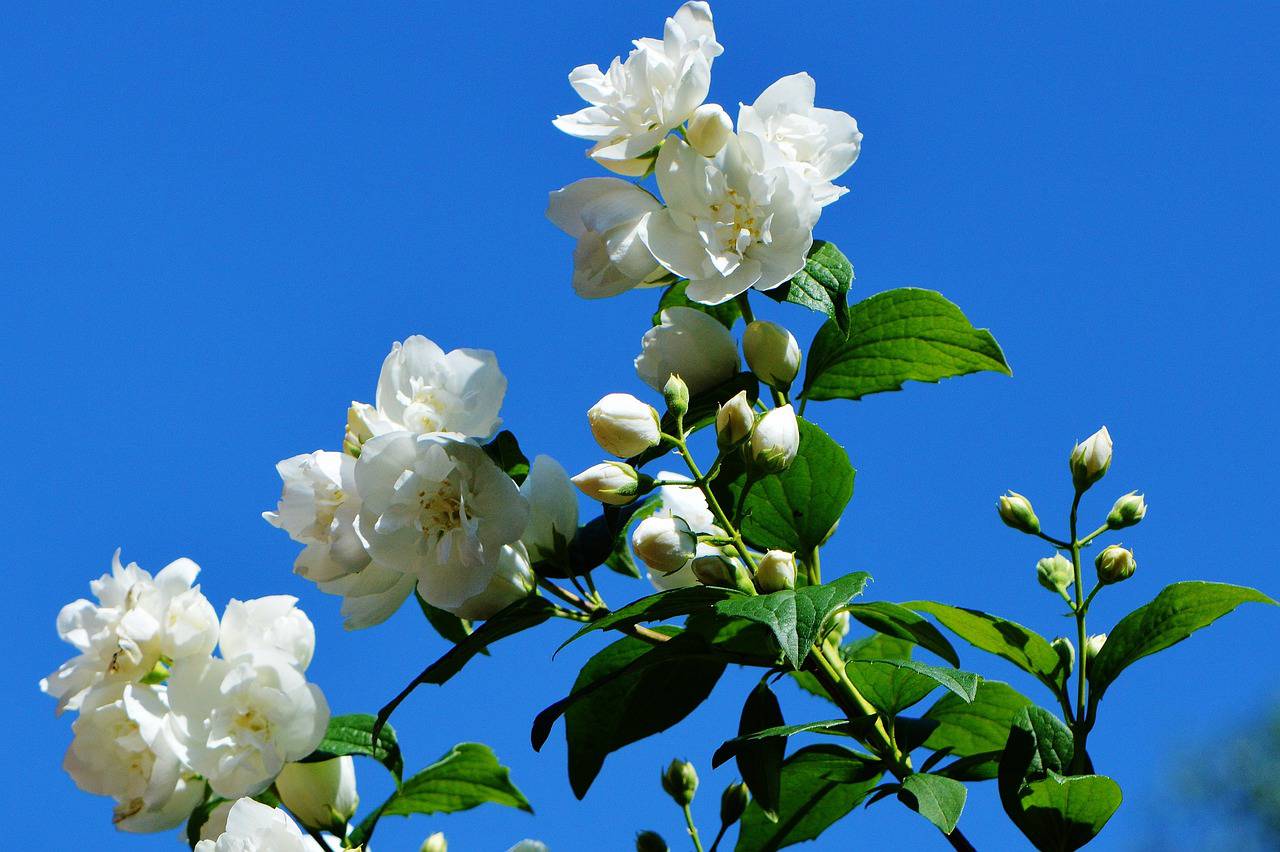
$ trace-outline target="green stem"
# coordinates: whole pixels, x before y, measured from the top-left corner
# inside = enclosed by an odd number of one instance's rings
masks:
[[[720,844],[728,830],[730,825],[726,823],[722,823],[718,832],[708,852],[716,852]]]
[[[1088,546],[1096,538],[1110,529],[1109,525],[1104,524],[1092,532],[1084,538],[1080,540],[1080,545],[1082,548]]]
[[[713,492],[707,479],[702,473],[688,448],[686,440],[682,437],[676,441],[676,447],[694,479],[695,483],[702,492],[717,522],[730,538],[745,563],[754,574],[757,566],[754,559],[737,529],[724,511]],[[683,419],[681,416],[678,420],[678,431],[683,432]]]
[[[1041,532],[1035,534],[1040,538],[1051,544],[1056,548],[1060,550],[1066,550],[1071,548],[1070,543],[1058,539]]]
[[[1075,721],[1072,725],[1074,753],[1072,770],[1083,766],[1088,729],[1086,712],[1087,668],[1087,632],[1086,625],[1087,605],[1084,597],[1081,558],[1081,542],[1078,536],[1078,509],[1083,492],[1077,490],[1071,507],[1070,516],[1071,557],[1074,571],[1075,609],[1074,613],[1077,624],[1078,649],[1077,654],[1077,688]]]
[[[749,302],[749,297],[747,292],[743,292],[737,296],[736,300],[745,323],[749,324],[755,321],[755,317]]]
[[[818,547],[814,547],[811,552],[808,561],[808,569],[809,581],[811,585],[820,585],[822,581],[821,578],[821,572],[820,551]]]
[[[685,803],[682,807],[689,835],[692,840],[696,852],[703,852],[703,848],[700,841],[699,836],[689,805]]]

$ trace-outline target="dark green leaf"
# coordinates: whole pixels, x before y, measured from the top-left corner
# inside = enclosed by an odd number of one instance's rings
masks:
[[[743,741],[737,749],[736,761],[739,772],[751,795],[769,819],[776,820],[780,793],[780,773],[786,750],[786,737],[770,737]],[[779,702],[765,681],[761,681],[750,693],[743,707],[738,732],[740,738],[766,730],[775,729],[785,724]]]
[[[742,592],[719,587],[695,585],[661,591],[642,598],[583,626],[560,646],[559,650],[588,633],[600,630],[625,628],[642,622],[659,621],[704,610],[709,610],[717,602],[733,596],[746,596]]]
[[[1088,844],[1102,829],[1122,803],[1122,793],[1118,784],[1107,776],[1091,775],[1066,777],[1051,771],[1046,778],[1028,783],[1019,794],[1022,816],[1019,826],[1038,849],[1044,852],[1071,852]]]
[[[841,577],[827,584],[790,589],[759,596],[735,595],[715,603],[716,611],[724,615],[742,618],[764,624],[772,630],[784,655],[794,668],[799,669],[827,619],[862,591],[868,579],[867,573],[859,572]]]
[[[781,791],[777,821],[771,821],[754,801],[749,804],[742,821],[736,852],[768,852],[816,838],[829,827],[856,807],[878,783],[882,769],[875,761],[838,746],[824,744],[799,749],[784,762],[781,777]]]
[[[963,758],[985,756],[983,761],[964,765],[952,771],[965,770],[967,778],[974,780],[995,778],[996,764],[1008,738],[1013,719],[1021,709],[1031,705],[1030,700],[1003,682],[984,680],[978,686],[973,701],[967,702],[953,694],[943,695],[925,714],[924,718],[938,723],[925,741],[924,746],[938,753]]]
[[[848,643],[840,648],[841,655],[847,661],[859,659],[910,659],[913,643],[877,633]],[[818,697],[834,702],[812,674],[804,671],[794,671],[789,673],[800,688]]]
[[[851,616],[872,629],[881,633],[914,643],[936,654],[954,666],[959,667],[959,658],[950,642],[928,621],[905,607],[889,602],[853,603],[848,610]]]
[[[942,379],[983,371],[1012,374],[999,346],[987,330],[974,328],[960,310],[938,293],[922,289],[904,288],[877,294],[848,308],[848,334],[832,320],[823,325],[810,348],[802,396],[813,400],[858,399],[870,393],[899,390],[906,381],[936,382]]]
[[[697,393],[691,397],[688,411],[683,420],[686,431],[696,431],[713,423],[718,407],[741,391],[745,391],[750,402],[754,405],[759,396],[759,380],[750,372],[742,372],[716,387]],[[669,453],[671,449],[669,444],[663,443],[628,460],[630,464],[638,468]],[[676,429],[675,416],[668,412],[662,417],[662,430],[671,435]]]
[[[846,673],[853,684],[880,713],[891,717],[921,701],[938,686],[937,681],[920,673],[882,661],[872,660],[855,660],[847,664]]]
[[[826,314],[844,332],[848,332],[847,295],[854,277],[852,264],[833,244],[821,240],[813,242],[804,268],[788,282],[765,292],[767,296],[779,302],[789,302]]]
[[[972,701],[981,678],[975,674],[957,669],[934,666],[909,659],[885,659],[865,661],[879,665],[886,665],[914,672],[927,678],[958,696],[965,701]]]
[[[652,316],[652,323],[655,327],[661,323],[661,313],[664,309],[672,307],[687,307],[701,311],[711,316],[731,330],[741,314],[740,307],[735,299],[716,305],[707,305],[690,300],[686,294],[688,280],[681,279],[664,290],[657,309]]]
[[[774,667],[780,662],[780,650],[771,630],[766,626],[757,622],[723,616],[712,609],[692,612],[685,621],[686,631],[703,639],[706,643],[727,654],[737,657],[736,662],[743,662],[743,657],[755,660],[752,664],[770,668]]]
[[[402,775],[403,763],[401,752],[394,729],[389,725],[383,724],[375,737],[376,716],[367,714],[350,714],[331,717],[325,736],[312,754],[301,762],[316,762],[347,755],[359,755],[371,757],[384,765],[399,781]]]
[[[962,783],[942,776],[916,773],[903,780],[900,798],[946,834],[950,834],[954,830],[963,810],[968,792]]]
[[[482,448],[492,460],[518,484],[522,484],[529,472],[529,461],[522,452],[513,433],[503,430]]]
[[[977,610],[955,607],[930,601],[917,601],[904,604],[908,609],[927,612],[954,633],[978,648],[1006,659],[1035,676],[1057,695],[1061,691],[1066,674],[1061,660],[1048,641],[1033,631],[1019,624]]]
[[[717,768],[731,758],[735,757],[744,745],[762,740],[779,739],[784,740],[793,734],[812,732],[843,734],[851,728],[849,721],[844,718],[811,722],[794,725],[783,725],[767,728],[731,739],[721,744],[712,757],[712,767]]]
[[[1100,653],[1089,665],[1087,672],[1091,690],[1091,700],[1097,701],[1124,668],[1141,658],[1169,647],[1181,641],[1247,602],[1255,602],[1275,605],[1276,601],[1254,589],[1222,583],[1193,581],[1175,583],[1165,588],[1150,602],[1125,616],[1109,634]]]
[[[415,597],[425,618],[441,637],[452,643],[456,644],[466,639],[471,631],[471,623],[451,613],[433,606],[424,599],[415,590]]]

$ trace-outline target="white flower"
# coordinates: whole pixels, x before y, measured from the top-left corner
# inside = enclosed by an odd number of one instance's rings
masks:
[[[571,115],[558,116],[552,124],[567,134],[594,142],[588,154],[604,167],[622,175],[637,176],[645,174],[652,163],[653,150],[703,102],[709,92],[711,61],[724,50],[716,41],[710,7],[704,2],[687,2],[666,22],[663,39],[639,38],[626,60],[615,58],[606,73],[593,64],[576,67],[569,75],[570,86],[590,105]]]
[[[453,432],[469,437],[484,439],[492,435],[502,422],[498,416],[508,383],[499,369],[494,353],[485,350],[457,349],[446,353],[432,341],[418,334],[395,344],[383,364],[376,391],[376,412],[405,430],[417,434]]]
[[[757,320],[748,324],[743,335],[743,351],[751,371],[765,383],[783,391],[788,390],[798,373],[801,359],[801,350],[795,338],[785,327],[769,321]]]
[[[477,595],[467,599],[463,604],[450,610],[457,617],[472,620],[485,620],[496,614],[509,605],[529,595],[535,586],[535,576],[530,566],[527,550],[521,542],[511,545],[503,546],[498,557],[496,569],[485,589]]]
[[[638,235],[639,224],[644,215],[662,208],[661,203],[642,187],[616,178],[591,178],[578,181],[551,193],[546,215],[561,230],[578,240],[574,254],[573,288],[583,298],[598,298],[616,295],[636,287],[656,286],[668,279],[668,273],[659,265]]]
[[[269,807],[250,798],[239,798],[229,810],[225,832],[217,840],[203,839],[194,847],[194,852],[322,852],[322,847],[314,840],[304,834],[282,809]]]
[[[669,272],[689,279],[687,297],[705,304],[719,304],[751,288],[769,290],[784,283],[803,267],[820,210],[809,186],[796,168],[783,166],[770,168],[752,157],[735,135],[713,159],[704,158],[682,140],[672,138],[663,146],[657,160],[656,177],[668,208],[646,215],[639,233],[652,254]]]
[[[349,630],[361,629],[380,624],[396,612],[403,603],[413,592],[417,582],[414,577],[371,562],[359,572],[318,584],[318,588],[325,593],[342,597],[341,614],[344,620],[344,627]]]
[[[671,518],[676,517],[682,519],[693,534],[721,535],[726,534],[718,526],[702,492],[694,485],[663,485],[658,490],[659,508],[653,513],[653,517]],[[692,570],[693,559],[670,575],[649,569],[648,576],[651,583],[659,590],[696,585],[698,581]],[[719,549],[706,542],[698,542],[695,552],[695,557],[719,555]],[[658,473],[658,479],[665,481],[689,481],[687,477],[674,472],[665,471]]]
[[[354,483],[355,459],[345,453],[318,451],[291,457],[275,465],[283,483],[283,490],[276,512],[263,512],[263,518],[276,527],[285,530],[293,540],[306,545],[295,561],[294,572],[320,584],[361,571],[370,561],[357,531],[360,502]]]
[[[687,523],[678,517],[664,517],[652,516],[642,520],[632,533],[632,545],[636,553],[652,571],[660,575],[669,575],[686,568],[695,555],[697,542]]]
[[[769,410],[757,423],[750,439],[750,459],[752,464],[764,473],[777,473],[787,469],[795,459],[798,452],[800,438],[797,418],[791,404]]]
[[[377,565],[416,578],[418,591],[431,604],[448,611],[484,590],[494,575],[502,546],[518,541],[527,523],[530,509],[513,481],[478,446],[444,435],[421,435],[399,432],[374,438],[365,445],[356,467],[356,485],[363,499],[359,528]]]
[[[687,124],[686,137],[690,145],[704,157],[714,157],[724,146],[733,132],[733,122],[723,108],[717,104],[704,104],[696,109]]]
[[[591,431],[598,444],[607,452],[621,458],[630,458],[660,443],[660,417],[655,409],[632,395],[623,393],[610,393],[601,398],[587,413]]]
[[[639,495],[640,475],[632,466],[622,462],[607,461],[595,465],[571,478],[571,482],[590,498],[606,504],[619,506],[631,503]]]
[[[268,786],[286,764],[308,756],[323,738],[331,714],[323,694],[317,686],[308,683],[292,657],[275,650],[254,650],[233,659],[187,659],[174,664],[169,680],[170,722],[179,756],[192,770],[204,776],[215,793],[226,798],[257,794]]]
[[[74,738],[64,758],[64,767],[81,790],[116,799],[113,821],[118,829],[133,832],[156,832],[171,829],[185,820],[204,797],[204,784],[183,769],[167,729],[168,709],[164,687],[127,683],[106,683],[91,689],[84,697],[80,714],[72,725]]]
[[[781,165],[793,165],[812,187],[815,202],[824,207],[848,191],[831,183],[849,169],[858,157],[862,135],[853,117],[839,111],[814,107],[815,82],[806,72],[781,78],[768,87],[752,105],[740,105],[737,132],[766,168]]]
[[[200,568],[189,559],[178,559],[161,570],[154,578],[135,564],[121,565],[118,549],[113,557],[112,571],[89,584],[98,604],[82,598],[64,607],[57,618],[58,635],[81,652],[39,683],[42,690],[58,699],[58,712],[77,708],[86,690],[103,681],[137,682],[149,674],[164,655],[172,659],[209,654],[218,641],[216,612],[192,584]]]
[[[765,592],[774,592],[786,589],[794,588],[796,576],[796,566],[794,554],[779,550],[768,550],[758,563],[757,578],[761,588]]]
[[[350,755],[327,760],[303,763],[291,763],[285,766],[274,783],[281,802],[305,826],[345,836],[345,825],[354,815],[359,803],[354,762]]]
[[[343,449],[346,454],[357,457],[361,448],[366,441],[373,437],[402,429],[403,427],[380,412],[375,406],[365,403],[353,401],[348,410],[347,430],[344,436]]]
[[[535,562],[552,559],[575,538],[578,527],[578,504],[573,484],[563,467],[549,455],[539,455],[534,458],[527,476],[519,490],[529,504],[529,520],[521,539],[531,560]]]
[[[313,657],[315,642],[314,627],[306,614],[296,606],[297,598],[286,595],[275,595],[244,601],[232,599],[224,611],[220,628],[220,648],[224,658],[233,659],[258,650],[272,650],[281,652],[293,660],[299,671],[305,671]]]
[[[733,377],[739,369],[738,347],[724,325],[703,311],[688,307],[670,307],[660,313],[660,324],[649,329],[642,337],[642,351],[635,361],[635,368],[642,381],[661,393],[671,374],[679,374],[692,395],[712,388]]]

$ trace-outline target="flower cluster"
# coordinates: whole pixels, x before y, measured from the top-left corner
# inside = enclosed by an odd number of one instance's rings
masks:
[[[538,456],[521,486],[493,460],[482,444],[496,432],[507,383],[492,352],[468,349],[446,352],[426,337],[414,336],[395,344],[383,363],[372,404],[352,402],[342,452],[321,450],[283,460],[276,466],[284,486],[278,509],[263,516],[304,546],[295,563],[295,572],[316,583],[322,591],[343,597],[342,615],[348,629],[364,628],[385,621],[415,589],[426,603],[466,619],[486,619],[535,589],[531,565],[577,532],[577,505],[565,471],[550,457]]]
[[[724,51],[716,39],[710,7],[700,0],[685,3],[666,23],[663,39],[638,38],[626,59],[615,58],[606,72],[595,65],[578,66],[569,75],[570,84],[589,106],[554,120],[557,129],[593,143],[587,155],[607,170],[630,177],[654,176],[661,199],[643,187],[615,177],[584,178],[552,194],[547,216],[577,241],[572,285],[579,294],[590,299],[614,295],[630,289],[688,279],[687,297],[705,304],[722,303],[750,289],[771,290],[792,278],[803,266],[821,210],[848,190],[833,184],[858,158],[862,136],[854,119],[843,112],[815,107],[815,82],[807,73],[789,75],[772,84],[751,104],[740,104],[736,127],[722,106],[707,103],[712,61]]]
[[[227,799],[259,793],[271,785],[288,763],[309,755],[324,736],[330,713],[322,692],[304,677],[315,647],[313,626],[291,596],[276,596],[229,603],[220,619],[195,582],[199,569],[190,559],[178,559],[153,576],[135,564],[122,565],[117,551],[110,572],[90,584],[97,602],[81,599],[65,606],[57,619],[59,635],[79,652],[41,683],[42,690],[58,699],[58,710],[78,710],[64,766],[81,790],[115,799],[114,822],[122,831],[157,832],[180,825],[206,797],[206,788]]]

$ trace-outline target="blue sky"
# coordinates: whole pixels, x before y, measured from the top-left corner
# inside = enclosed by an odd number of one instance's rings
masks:
[[[3,672],[12,814],[58,813],[57,827],[36,816],[10,822],[59,848],[174,849],[173,838],[115,835],[108,802],[79,792],[59,767],[70,729],[35,683],[69,654],[52,629],[57,610],[107,567],[113,549],[153,570],[184,554],[198,561],[211,600],[295,593],[317,624],[319,647],[311,672],[338,712],[373,711],[444,646],[410,609],[378,629],[344,635],[336,603],[289,573],[296,546],[258,517],[279,495],[274,462],[295,453],[339,446],[347,402],[368,398],[390,341],[423,332],[443,345],[493,348],[511,383],[503,415],[529,453],[550,452],[573,470],[597,460],[583,412],[606,391],[642,392],[631,366],[654,299],[652,292],[586,303],[568,288],[571,242],[542,219],[547,191],[594,172],[578,141],[557,134],[549,119],[578,107],[564,77],[579,62],[605,62],[636,36],[658,34],[675,0],[624,4],[320,4],[214,8],[180,4],[8,9],[0,88],[0,279],[7,294],[0,348],[9,417],[6,529],[18,648]],[[1110,623],[1177,578],[1251,583],[1277,594],[1271,530],[1280,486],[1275,460],[1277,128],[1276,12],[1261,4],[762,4],[721,0],[713,6],[725,53],[715,64],[711,98],[732,107],[782,75],[806,69],[817,79],[819,104],[851,112],[865,131],[863,155],[844,181],[853,191],[824,213],[817,235],[836,242],[855,263],[857,295],[909,284],[941,290],[1003,344],[1015,377],[979,376],[811,409],[859,468],[855,498],[823,567],[871,571],[873,599],[937,598],[1002,613],[1056,636],[1066,624],[1032,574],[1043,549],[999,524],[993,502],[1005,487],[1030,495],[1043,522],[1058,529],[1069,498],[1065,459],[1073,442],[1105,423],[1116,439],[1115,465],[1085,509],[1099,519],[1118,493],[1145,490],[1152,511],[1123,541],[1137,549],[1137,577],[1099,598],[1096,619]],[[733,769],[708,772],[710,752],[731,732],[751,677],[732,674],[684,725],[612,757],[584,803],[568,791],[561,733],[538,755],[527,744],[532,715],[567,690],[591,642],[549,659],[568,624],[502,643],[448,686],[420,691],[396,717],[410,763],[420,767],[464,739],[490,742],[533,802],[537,817],[493,807],[448,817],[385,821],[377,847],[408,850],[439,829],[461,850],[500,850],[529,835],[561,851],[626,848],[638,827],[680,840],[678,813],[658,790],[657,769],[676,754],[698,762],[706,790],[694,807],[713,832],[717,798]],[[1158,821],[1174,756],[1247,719],[1276,695],[1276,613],[1254,607],[1131,671],[1108,694],[1091,748],[1098,767],[1121,782],[1128,799],[1098,848],[1133,849]],[[871,848],[943,848],[930,826],[890,801],[850,817],[829,838]],[[980,849],[1020,848],[989,787],[973,791],[961,825]],[[1008,666],[964,648],[962,663],[1046,698]],[[797,307],[763,309],[807,340],[817,323]],[[790,695],[788,720],[827,718],[827,707]],[[368,804],[387,791],[376,764],[360,772]],[[623,602],[647,589],[611,576],[605,596]]]

